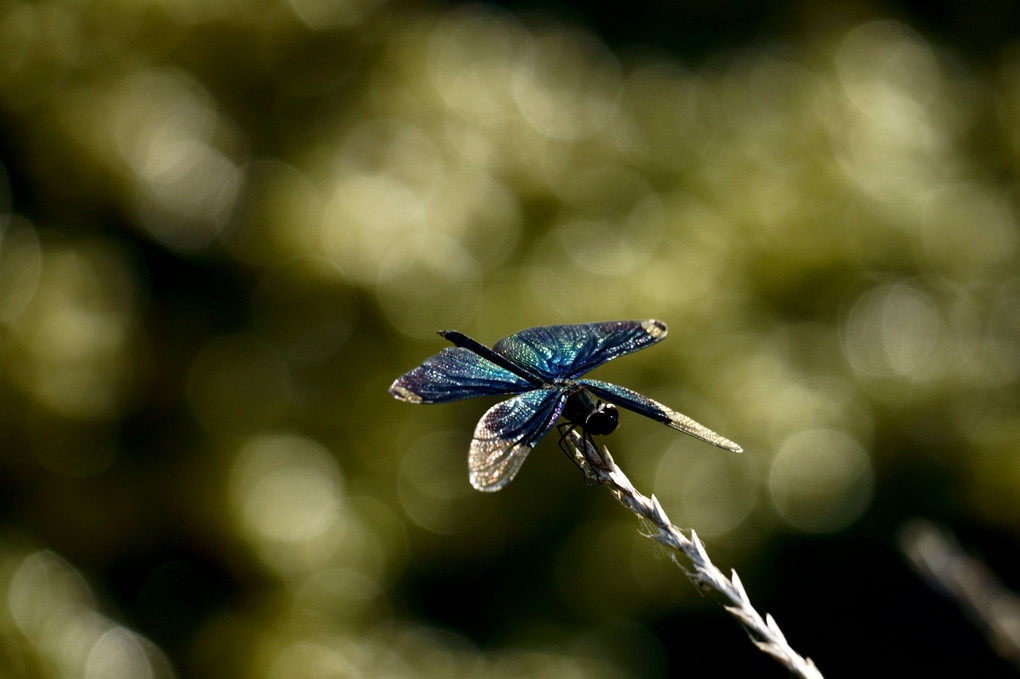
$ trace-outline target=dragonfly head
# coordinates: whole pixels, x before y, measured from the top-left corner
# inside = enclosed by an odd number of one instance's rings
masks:
[[[582,389],[577,389],[570,394],[563,410],[563,416],[576,425],[581,426],[589,435],[605,435],[614,431],[617,427],[619,419],[618,409],[612,404],[594,400],[590,393]]]
[[[619,420],[619,414],[617,408],[613,404],[600,402],[585,420],[584,428],[590,435],[606,435],[612,432],[617,428]]]

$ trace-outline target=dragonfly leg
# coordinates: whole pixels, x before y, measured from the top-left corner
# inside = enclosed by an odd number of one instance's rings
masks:
[[[591,486],[591,480],[593,476],[589,466],[590,464],[580,449],[568,442],[567,437],[574,431],[579,429],[581,437],[585,440],[591,443],[594,448],[595,444],[591,434],[582,426],[572,422],[558,424],[558,430],[560,434],[560,438],[558,442],[559,447],[572,462],[579,467],[583,473],[586,485]]]

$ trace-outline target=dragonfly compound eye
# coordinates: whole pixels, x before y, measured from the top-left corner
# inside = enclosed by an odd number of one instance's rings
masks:
[[[619,414],[617,409],[613,404],[603,403],[594,411],[590,414],[585,423],[585,430],[592,435],[606,435],[614,431],[617,427],[619,420]]]

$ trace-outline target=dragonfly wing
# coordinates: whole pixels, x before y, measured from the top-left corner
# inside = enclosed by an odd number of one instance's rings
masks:
[[[703,441],[734,452],[742,452],[742,447],[688,417],[636,392],[615,384],[589,379],[580,379],[576,381],[598,397],[606,401],[646,416]]]
[[[560,378],[573,379],[616,357],[642,349],[663,339],[667,333],[666,324],[653,319],[534,327],[526,329],[502,339],[493,346],[494,351],[549,380]]]
[[[469,478],[473,487],[481,491],[492,492],[500,490],[513,479],[530,451],[553,425],[559,416],[566,397],[556,388],[530,391],[497,404],[488,410],[477,425],[471,445],[469,457]]]
[[[395,398],[415,403],[438,403],[486,395],[517,393],[535,388],[529,382],[465,348],[455,347],[446,349],[426,359],[422,364],[395,380],[389,390]]]

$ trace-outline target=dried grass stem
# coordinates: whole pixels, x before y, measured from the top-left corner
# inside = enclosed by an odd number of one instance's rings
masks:
[[[655,531],[646,535],[667,547],[684,554],[691,563],[693,570],[680,567],[697,586],[717,592],[725,598],[724,608],[739,621],[754,644],[762,651],[777,660],[796,676],[806,679],[822,679],[823,675],[809,658],[802,657],[790,646],[774,618],[769,613],[762,617],[753,607],[736,571],[732,570],[729,579],[712,563],[703,544],[692,528],[689,538],[671,522],[655,496],[650,498],[638,492],[623,472],[615,463],[605,446],[600,452],[576,431],[571,431],[567,438],[574,450],[575,461],[587,476],[610,488],[611,492],[625,507],[650,523]]]

